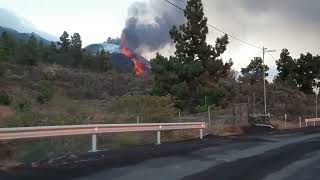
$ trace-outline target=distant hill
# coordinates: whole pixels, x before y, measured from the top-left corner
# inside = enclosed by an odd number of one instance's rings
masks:
[[[32,34],[34,34],[38,41],[42,41],[45,45],[49,45],[51,42],[35,33],[21,33],[13,29],[0,26],[0,35],[4,32],[8,32],[11,36],[17,40],[27,41],[29,39]]]
[[[85,48],[86,52],[90,54],[97,54],[95,53],[99,50],[100,52],[103,48],[106,52],[113,53],[120,53],[120,46],[115,44],[112,44],[104,42],[105,43],[97,44],[93,44],[89,45],[86,47]]]
[[[135,66],[133,62],[123,54],[121,53],[112,53],[111,56],[111,62],[113,69],[122,72],[133,73],[134,71],[134,66]]]

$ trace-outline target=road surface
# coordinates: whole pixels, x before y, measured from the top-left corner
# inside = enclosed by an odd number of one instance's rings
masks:
[[[24,169],[13,172],[5,173],[0,173],[0,179],[57,179],[61,180],[65,179],[84,180],[140,180],[144,179],[153,180],[204,180],[208,179],[228,180],[232,179],[255,180],[312,180],[320,178],[320,129],[308,129],[304,131],[297,131],[238,137],[221,138],[213,137],[207,137],[204,141],[196,140],[165,144],[158,146],[149,145],[136,147],[125,150],[117,150],[97,153],[80,157],[77,161],[67,163],[63,163],[54,167],[46,167],[34,169]]]

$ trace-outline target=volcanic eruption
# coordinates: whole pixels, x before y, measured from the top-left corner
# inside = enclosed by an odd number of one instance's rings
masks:
[[[133,62],[136,75],[140,76],[144,76],[149,74],[151,71],[151,67],[150,62],[130,49],[130,47],[128,47],[128,43],[126,37],[127,37],[125,31],[123,31],[121,39],[120,47],[120,51],[129,59]]]
[[[122,32],[120,44],[111,44],[107,42],[100,44],[93,44],[87,48],[88,52],[95,53],[99,50],[103,49],[111,53],[111,62],[114,69],[123,72],[131,72],[133,69],[138,76],[145,76],[151,73],[151,66],[149,61],[141,56],[157,52],[166,49],[168,44],[172,46],[173,42],[168,31],[175,25],[179,25],[184,23],[185,19],[184,15],[173,7],[161,1],[155,0],[149,0],[145,2],[136,2],[131,5],[128,10],[128,17],[124,28]],[[185,0],[181,0],[180,4],[182,7],[186,5],[187,1]]]

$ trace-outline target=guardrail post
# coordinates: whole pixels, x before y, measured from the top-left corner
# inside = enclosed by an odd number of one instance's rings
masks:
[[[97,152],[97,136],[98,135],[94,134],[92,136],[92,150],[90,151],[94,152]]]
[[[314,121],[314,127],[316,127],[316,121]]]
[[[203,139],[203,129],[200,129],[200,139]]]
[[[299,120],[299,125],[301,129],[302,127],[302,117],[300,115]]]
[[[209,104],[208,109],[208,127],[211,128],[211,108]]]
[[[308,122],[305,122],[306,126],[307,128],[308,126]]]
[[[287,114],[285,114],[285,129],[287,126]]]
[[[161,131],[157,131],[157,143],[155,144],[160,145],[161,143]]]

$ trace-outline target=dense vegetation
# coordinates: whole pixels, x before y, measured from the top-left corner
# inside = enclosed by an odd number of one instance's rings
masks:
[[[66,67],[87,69],[96,72],[106,72],[111,70],[110,58],[108,53],[102,50],[93,55],[86,53],[82,48],[82,42],[80,34],[75,33],[70,37],[68,33],[64,32],[60,39],[57,43],[53,42],[50,44],[44,44],[44,42],[38,40],[34,34],[31,34],[29,40],[23,41],[19,39],[15,39],[11,34],[7,32],[2,32],[0,39],[0,60],[3,64],[3,62],[19,64],[23,65],[34,66],[40,63],[55,64],[61,65]]]
[[[262,100],[263,64],[261,57],[255,57],[248,66],[242,69],[239,79],[237,74],[232,68],[232,61],[222,61],[221,56],[226,50],[229,43],[227,35],[217,38],[214,46],[207,43],[208,26],[207,19],[204,15],[202,2],[197,0],[189,0],[184,13],[187,22],[179,26],[175,26],[169,31],[176,48],[175,54],[167,58],[159,54],[151,61],[153,74],[149,77],[135,77],[131,74],[122,74],[111,71],[110,54],[103,50],[98,52],[94,55],[86,53],[82,46],[81,34],[75,33],[71,36],[65,31],[61,36],[59,42],[45,43],[37,39],[37,35],[31,34],[29,39],[25,41],[16,39],[6,32],[2,33],[0,39],[0,75],[4,81],[20,83],[23,88],[22,92],[16,92],[3,88],[0,92],[0,104],[13,107],[18,112],[35,111],[35,106],[46,106],[58,96],[64,96],[69,99],[84,100],[104,100],[115,103],[115,98],[120,101],[118,109],[135,115],[142,114],[151,117],[139,104],[145,102],[150,109],[152,102],[157,102],[163,109],[163,113],[170,117],[179,110],[190,113],[202,112],[207,110],[207,105],[213,105],[224,108],[236,103],[242,103],[254,100],[259,105],[263,104]],[[320,57],[308,53],[296,59],[292,58],[288,50],[284,48],[277,63],[279,73],[274,82],[267,83],[268,93],[277,94],[283,94],[280,96],[289,96],[289,92],[299,94],[301,103],[306,105],[312,92],[312,87],[315,83],[314,79],[319,78]],[[270,111],[277,108],[288,112],[288,108],[276,106],[277,97],[272,101],[271,97],[268,103]],[[120,39],[107,38],[107,43],[120,44]],[[161,97],[170,97],[170,103],[166,101]],[[270,67],[265,66],[266,74]],[[167,108],[163,102],[170,104]],[[149,112],[156,112],[154,109]],[[157,109],[161,107],[153,106]]]
[[[153,74],[149,77],[136,77],[131,73],[121,73],[112,71],[109,53],[102,50],[93,55],[86,52],[83,48],[80,34],[74,33],[71,37],[67,32],[63,32],[59,42],[46,43],[41,41],[32,33],[27,41],[17,39],[7,32],[2,33],[0,39],[0,127],[78,124],[101,123],[135,123],[138,116],[139,122],[171,122],[178,121],[178,111],[187,114],[197,115],[207,111],[208,105],[217,109],[226,109],[236,104],[246,104],[249,108],[249,113],[263,113],[263,63],[261,57],[255,57],[246,67],[242,68],[240,78],[232,68],[232,60],[225,61],[220,57],[227,49],[229,42],[227,35],[217,38],[215,45],[207,44],[208,25],[207,19],[204,15],[202,2],[198,0],[189,0],[185,10],[186,24],[172,27],[170,34],[176,48],[175,54],[167,58],[159,54],[151,61]],[[288,49],[283,49],[277,64],[278,75],[273,82],[267,82],[268,112],[278,117],[286,113],[295,117],[305,115],[312,116],[315,111],[312,89],[320,75],[320,57],[309,53],[303,54],[298,58],[291,57]],[[120,39],[108,38],[107,43],[120,44]],[[268,76],[269,67],[265,66],[266,76]],[[52,143],[50,147],[56,147],[56,143]]]
[[[302,91],[309,94],[312,93],[312,87],[316,84],[315,79],[319,79],[320,75],[320,56],[315,56],[310,53],[305,54],[301,54],[299,58],[295,59],[291,57],[289,52],[287,49],[283,49],[281,53],[280,58],[277,62],[277,68],[280,74],[276,77],[275,82],[278,83],[283,84],[289,87],[298,88]]]

